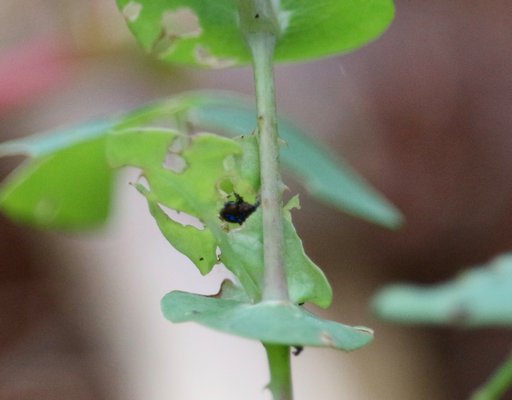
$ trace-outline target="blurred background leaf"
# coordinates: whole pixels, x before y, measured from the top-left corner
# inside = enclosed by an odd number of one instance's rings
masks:
[[[30,157],[10,175],[0,188],[0,209],[14,220],[42,228],[54,229],[79,230],[95,228],[104,223],[110,212],[112,198],[114,173],[107,163],[105,153],[105,133],[113,124],[108,121],[98,121],[68,130],[59,131],[53,134],[38,135],[0,144],[0,155],[25,155]]]
[[[409,285],[393,285],[383,289],[374,300],[374,308],[379,316],[390,321],[411,324],[424,324],[449,325],[470,327],[503,326],[508,327],[512,326],[512,254],[506,254],[493,260],[488,265],[462,272],[452,281],[436,285],[427,286]]]

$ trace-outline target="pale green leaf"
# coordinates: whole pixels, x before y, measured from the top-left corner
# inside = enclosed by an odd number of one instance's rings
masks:
[[[180,322],[193,321],[220,331],[261,341],[266,343],[299,346],[328,347],[348,351],[355,350],[364,346],[372,341],[373,335],[372,331],[363,327],[354,327],[331,321],[321,319],[302,307],[290,303],[276,302],[263,302],[256,304],[248,304],[216,297],[208,297],[182,292],[171,292],[162,299],[162,309],[165,316],[172,322]]]
[[[374,308],[381,317],[389,320],[404,323],[440,324],[447,325],[457,325],[473,327],[486,326],[512,326],[512,253],[497,258],[488,265],[463,272],[455,280],[445,283],[428,286],[406,285],[393,285],[382,290],[374,300]]]

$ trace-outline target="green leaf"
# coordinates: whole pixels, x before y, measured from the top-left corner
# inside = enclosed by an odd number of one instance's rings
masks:
[[[128,133],[148,129],[160,131],[159,138],[155,136],[147,137],[132,150],[132,158],[123,160],[128,164],[142,166],[146,165],[143,159],[148,154],[163,156],[168,150],[166,135],[179,133],[166,127],[175,125],[178,118],[189,118],[189,122],[208,130],[216,130],[230,136],[245,135],[246,141],[239,141],[245,156],[238,161],[249,164],[235,166],[240,172],[231,176],[231,180],[236,180],[236,188],[242,193],[247,193],[249,201],[253,201],[255,194],[253,188],[259,186],[259,170],[253,166],[258,160],[258,152],[248,138],[255,125],[256,118],[252,105],[240,96],[225,93],[197,92],[182,95],[141,108],[116,119],[98,121],[49,134],[34,135],[23,139],[0,144],[0,156],[26,154],[34,158],[9,177],[9,187],[5,186],[1,190],[6,193],[19,184],[15,175],[19,173],[26,191],[35,182],[40,196],[44,195],[44,185],[28,179],[45,156],[51,157],[52,153],[78,146],[82,143],[103,137],[110,131]],[[314,196],[351,214],[388,227],[396,227],[402,222],[402,216],[393,206],[359,177],[345,164],[334,157],[287,120],[280,119],[281,135],[288,145],[282,147],[282,163]],[[31,207],[36,203],[13,200],[11,206],[2,208],[8,214],[13,210],[15,219],[51,228],[83,229],[97,225],[104,220],[111,200],[105,186],[99,188],[92,201],[85,201],[90,193],[90,182],[96,180],[101,185],[101,177],[108,174],[105,169],[96,178],[91,176],[81,183],[78,179],[72,179],[73,184],[60,187],[60,197],[66,197],[66,188],[75,192],[69,196],[83,199],[80,203],[73,201],[73,206],[60,214],[62,218],[70,218],[69,223],[62,220],[52,223],[48,214],[40,218],[30,209],[21,210],[21,206]],[[84,179],[88,172],[83,166],[84,159],[76,158],[74,163],[69,159],[65,167],[69,173],[75,172]],[[101,160],[97,168],[106,168],[100,156],[101,150],[99,146],[90,162]],[[115,168],[122,165],[114,162],[115,155],[110,153],[110,160]],[[59,157],[51,163],[58,169]],[[309,163],[302,163],[304,159],[313,160]],[[84,191],[79,195],[80,187]]]
[[[284,169],[288,171],[315,197],[347,213],[390,228],[397,228],[403,223],[403,216],[393,205],[352,170],[349,166],[307,135],[302,130],[285,118],[279,118],[280,137],[287,143],[281,148],[281,161]],[[256,125],[256,115],[253,104],[242,96],[224,92],[189,92],[169,100],[158,102],[126,115],[120,125],[128,129],[144,126],[149,127],[163,123],[162,119],[179,116],[199,128],[224,134],[231,137],[249,137]],[[252,184],[259,179],[259,172],[252,172]],[[241,173],[250,173],[255,169],[240,167]],[[244,149],[245,160],[249,160],[248,149]],[[257,152],[253,151],[252,160],[257,159]],[[308,164],[302,161],[309,160]]]
[[[81,230],[97,227],[105,221],[109,213],[112,196],[113,174],[105,159],[105,133],[115,125],[115,120],[99,120],[67,129],[39,134],[0,144],[0,156],[25,155],[32,157],[11,173],[0,189],[0,210],[14,220],[42,228],[72,230]]]
[[[68,148],[63,148],[48,155],[40,156],[26,162],[17,169],[3,185],[0,191],[0,209],[14,220],[43,228],[72,230],[93,228],[104,222],[109,215],[113,178],[113,173],[107,164],[104,153],[105,141],[102,137],[95,139],[81,142]],[[36,154],[39,149],[34,149]]]
[[[374,309],[381,317],[395,322],[410,323],[458,325],[471,327],[490,326],[512,326],[512,254],[507,254],[492,261],[489,265],[467,271],[463,273],[453,281],[437,285],[423,287],[411,285],[394,285],[384,289],[374,299]]]
[[[143,47],[165,61],[169,62],[217,68],[246,64],[250,62],[250,55],[239,29],[238,1],[234,0],[117,0],[118,6],[125,18],[129,27]],[[281,62],[300,61],[318,58],[351,51],[379,37],[388,27],[394,17],[394,6],[392,0],[270,0],[274,8],[281,33],[276,50],[276,60]]]
[[[169,148],[174,139],[179,135],[175,130],[160,128],[152,128],[147,130],[141,129],[115,129],[108,135],[107,155],[110,165],[114,168],[118,168],[129,165],[144,168],[161,167],[169,151]]]
[[[139,191],[146,196],[150,210],[164,235],[170,243],[192,260],[203,274],[208,273],[217,261],[216,247],[220,249],[219,259],[236,275],[252,302],[259,300],[262,292],[263,268],[263,246],[261,212],[257,210],[240,226],[219,220],[219,213],[230,194],[237,193],[253,203],[259,191],[259,162],[256,136],[251,135],[236,139],[231,139],[209,134],[200,134],[189,138],[177,135],[174,130],[147,127],[139,129],[129,129],[113,130],[108,141],[108,157],[114,167],[129,165],[141,168],[149,186],[136,185]],[[285,209],[286,265],[291,299],[297,303],[309,301],[326,308],[332,300],[332,291],[323,273],[305,254],[300,240],[291,222],[290,211]],[[198,218],[201,227],[183,226],[164,211],[163,207]],[[164,164],[169,153],[183,160],[184,168],[176,172]]]
[[[180,322],[193,321],[214,329],[227,333],[258,340],[267,343],[294,346],[304,346],[327,347],[348,351],[354,350],[364,346],[373,340],[373,331],[363,327],[353,327],[319,318],[302,307],[293,304],[280,302],[263,302],[255,304],[248,304],[216,297],[208,297],[182,292],[171,292],[162,299],[162,310],[167,319],[173,322]]]
[[[281,148],[281,160],[284,168],[294,175],[301,184],[315,197],[350,214],[390,228],[398,228],[403,222],[403,216],[396,208],[345,163],[304,133],[301,129],[286,119],[280,117],[279,124],[280,137],[287,143]],[[187,96],[198,96],[197,103],[189,110],[189,116],[195,124],[233,136],[243,135],[254,130],[256,118],[254,107],[242,97],[231,94],[192,93]]]
[[[71,128],[36,134],[19,139],[2,143],[0,145],[0,157],[15,155],[24,155],[36,158],[52,154],[53,153],[82,143],[88,141],[105,136],[106,133],[119,122],[115,119],[91,121]]]
[[[151,214],[156,221],[164,237],[179,251],[190,259],[197,267],[202,274],[205,275],[210,272],[214,265],[218,262],[216,252],[217,242],[211,230],[205,229],[200,229],[190,225],[183,225],[171,219],[162,209],[158,204],[156,197],[139,183],[136,187],[138,191],[146,197]]]

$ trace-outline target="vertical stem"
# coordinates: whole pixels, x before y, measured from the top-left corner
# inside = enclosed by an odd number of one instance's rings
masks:
[[[239,0],[240,26],[252,54],[258,116],[257,120],[260,158],[261,194],[261,204],[263,219],[264,275],[262,301],[289,301],[288,288],[284,260],[284,238],[282,204],[282,185],[279,162],[279,144],[273,63],[275,46],[279,36],[279,25],[275,10],[270,0]],[[293,400],[289,346],[264,343],[269,361],[271,380],[269,387],[275,400]]]
[[[252,48],[258,113],[258,130],[260,150],[261,180],[261,202],[263,218],[264,273],[263,300],[288,300],[288,292],[284,262],[284,243],[282,205],[282,183],[279,168],[279,143],[273,71],[273,54],[275,43],[275,36],[265,32],[253,34],[249,42]]]
[[[274,8],[269,0],[239,0],[241,30],[244,34],[252,54],[258,117],[258,132],[260,152],[261,178],[261,203],[263,219],[264,271],[263,293],[261,298],[265,301],[285,301],[289,300],[284,261],[284,243],[282,205],[282,184],[279,165],[279,145],[273,64],[274,51],[279,32],[278,23]]]
[[[271,379],[271,381],[268,387],[272,393],[274,400],[291,400],[293,397],[290,362],[290,352],[288,347],[277,345],[265,344],[269,364]]]
[[[471,400],[498,400],[504,395],[506,391],[512,387],[512,357],[510,357],[493,375],[471,398]]]

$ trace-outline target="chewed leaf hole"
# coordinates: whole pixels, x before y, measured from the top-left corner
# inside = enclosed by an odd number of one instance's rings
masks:
[[[197,63],[201,65],[216,69],[226,68],[233,66],[237,64],[237,60],[233,59],[223,58],[219,58],[214,55],[206,48],[200,45],[195,47],[195,58]]]
[[[191,8],[180,8],[180,9],[164,12],[162,16],[162,26],[167,37],[186,38],[192,38],[199,37],[202,33],[202,28],[197,14]]]
[[[160,34],[153,44],[152,51],[162,57],[164,57],[172,53],[176,48],[179,41],[185,39],[192,39],[201,36],[203,31],[199,19],[193,10],[189,8],[179,8],[181,9],[167,11],[162,14],[161,23],[162,29]]]
[[[123,8],[122,13],[126,20],[130,22],[135,22],[139,17],[143,7],[140,3],[133,1],[131,1]]]
[[[164,161],[163,166],[164,168],[174,172],[177,173],[181,173],[187,168],[187,164],[185,160],[181,155],[174,153],[168,153]]]
[[[161,209],[169,218],[178,223],[185,226],[192,226],[198,229],[202,230],[206,227],[201,221],[201,220],[189,214],[166,207],[160,204]]]

